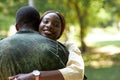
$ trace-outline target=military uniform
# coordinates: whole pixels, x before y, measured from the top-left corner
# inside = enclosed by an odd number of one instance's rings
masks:
[[[69,53],[66,48],[66,47],[61,44],[60,43],[42,36],[38,33],[34,31],[19,31],[14,35],[6,38],[0,41],[0,80],[8,80],[8,78],[9,76],[21,73],[27,73],[32,71],[36,69],[41,70],[53,70],[63,68],[65,67],[67,62]]]

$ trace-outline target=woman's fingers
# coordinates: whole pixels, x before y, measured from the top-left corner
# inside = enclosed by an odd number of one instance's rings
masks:
[[[18,78],[20,74],[17,75],[8,77],[9,80],[19,80],[16,78]]]

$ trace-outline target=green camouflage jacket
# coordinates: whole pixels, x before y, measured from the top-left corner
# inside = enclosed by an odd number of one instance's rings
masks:
[[[18,32],[14,35],[6,38],[2,40],[0,40],[0,80],[8,80],[8,76],[14,75],[20,73],[27,73],[37,69],[40,70],[52,70],[59,69],[65,67],[67,62],[69,53],[68,52],[65,46],[64,46],[58,42],[55,41],[47,38],[40,35],[36,32],[32,31],[22,31]]]

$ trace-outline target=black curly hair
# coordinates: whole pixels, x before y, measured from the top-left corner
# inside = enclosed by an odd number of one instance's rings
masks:
[[[27,26],[37,31],[39,27],[40,21],[40,16],[38,11],[34,8],[30,6],[24,6],[22,7],[17,11],[16,16],[16,24],[20,26],[20,27]]]

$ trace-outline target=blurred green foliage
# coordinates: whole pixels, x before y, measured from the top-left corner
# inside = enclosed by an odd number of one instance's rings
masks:
[[[34,6],[37,8],[41,15],[46,11],[49,10],[55,10],[63,14],[66,20],[66,27],[67,32],[70,32],[70,27],[73,26],[78,29],[79,27],[79,31],[74,34],[78,37],[75,39],[79,39],[76,41],[79,41],[81,45],[81,46],[84,45],[83,47],[86,47],[85,44],[84,40],[86,36],[88,33],[88,29],[92,28],[93,27],[101,27],[105,28],[106,27],[111,26],[115,23],[117,24],[120,20],[120,4],[120,0],[56,0],[58,1],[50,0],[33,0],[34,2]],[[15,24],[15,15],[17,10],[22,6],[29,5],[29,0],[0,0],[0,33],[3,30],[8,31],[10,26],[11,25]],[[67,38],[63,40],[68,40],[67,37],[68,36],[67,33],[64,34],[66,34],[64,38]],[[76,35],[77,34],[79,35]]]
[[[64,14],[67,24],[67,25],[71,25],[72,23],[72,25],[79,24],[78,21],[78,14],[77,16],[75,8],[75,4],[76,2],[78,6],[79,4],[80,16],[84,16],[82,17],[87,19],[85,20],[89,20],[85,23],[90,23],[85,26],[94,26],[102,24],[102,26],[106,25],[106,24],[110,19],[114,18],[115,15],[119,16],[120,11],[119,7],[120,1],[118,0],[69,0],[71,1],[67,0],[56,0],[58,1],[50,0],[33,0],[34,2],[35,7],[39,10],[41,15],[42,15],[42,13],[48,10],[56,10]],[[30,0],[0,0],[0,24],[4,24],[2,23],[5,21],[7,23],[9,23],[10,18],[9,17],[13,18],[13,19],[15,18],[15,14],[18,9],[22,6],[28,5],[28,1]],[[102,17],[97,17],[97,14],[100,12],[101,13],[101,9],[102,9],[106,12],[106,15],[111,15],[110,16],[109,19],[105,19],[105,18],[104,16],[104,21]],[[88,13],[90,14],[88,15],[84,15],[84,14]],[[104,13],[100,15],[102,16],[105,15]],[[9,29],[9,26],[8,25],[4,25],[7,26]],[[11,24],[14,22],[10,22]],[[5,18],[3,17],[6,16]],[[84,13],[85,11],[86,13]],[[105,22],[102,22],[103,21]],[[1,25],[0,26],[1,28]]]
[[[6,15],[2,14],[0,14],[0,30],[4,30],[8,31],[9,30],[9,26],[12,24],[15,24],[15,19],[11,16]]]

